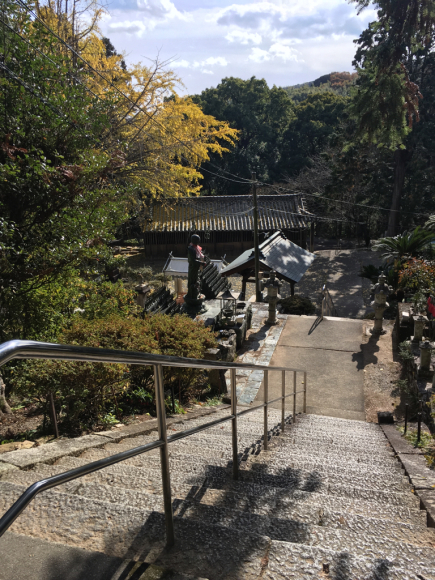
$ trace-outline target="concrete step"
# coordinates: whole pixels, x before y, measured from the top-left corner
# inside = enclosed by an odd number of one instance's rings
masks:
[[[373,449],[370,452],[363,447],[356,449],[352,445],[348,446],[330,445],[320,441],[319,442],[293,443],[290,437],[281,436],[279,437],[274,437],[273,440],[274,444],[288,448],[293,449],[299,453],[305,453],[308,455],[311,453],[330,454],[334,453],[337,455],[354,457],[356,454],[361,462],[369,462],[374,460],[381,461],[395,458],[394,453],[386,448]]]
[[[335,467],[329,469],[321,465],[312,469],[300,466],[291,466],[289,461],[285,466],[270,453],[269,458],[264,454],[241,465],[241,476],[247,481],[256,481],[259,477],[268,485],[284,487],[288,486],[310,485],[312,488],[337,484],[376,490],[387,490],[402,492],[410,490],[408,479],[403,475],[390,476],[380,473],[374,474],[367,470],[353,471],[344,470],[339,472]],[[169,461],[171,473],[194,475],[198,477],[216,476],[227,479],[231,477],[231,471],[232,459],[214,457],[211,461],[207,458],[187,454],[181,455],[171,454]],[[144,454],[124,461],[122,465],[131,465],[146,470],[153,470],[158,471],[160,467],[160,457]],[[96,449],[86,451],[78,459],[84,464],[99,460],[111,454],[105,450]]]
[[[426,512],[415,507],[411,508],[402,507],[398,501],[396,505],[382,501],[378,502],[357,498],[355,499],[314,492],[269,487],[249,486],[233,483],[237,486],[234,490],[226,489],[221,490],[199,486],[172,484],[174,501],[187,499],[211,505],[224,505],[234,510],[265,514],[278,514],[282,517],[294,518],[298,514],[297,519],[311,523],[317,523],[322,512],[324,521],[332,519],[326,514],[339,513],[345,517],[349,514],[366,518],[387,519],[393,522],[412,524],[426,527]],[[124,492],[130,494],[128,504],[137,507],[135,496],[144,509],[162,510],[161,483],[150,487],[147,479],[142,470],[134,467],[109,473],[107,469],[70,482],[53,489],[61,492],[83,495],[92,493],[88,490],[99,490],[96,497],[105,501],[118,501]],[[16,471],[4,476],[3,482],[9,481],[27,487],[39,480],[52,476],[64,471],[63,466],[55,465],[39,465],[37,469],[26,471]],[[248,493],[248,489],[252,490],[252,494]]]
[[[137,559],[175,570],[179,573],[217,580],[258,579],[270,541],[267,537],[221,526],[207,525],[197,520],[189,520],[185,518],[174,518],[176,539],[176,546],[169,550],[165,550],[165,534],[164,515],[157,512],[136,509],[126,505],[114,504],[95,499],[61,493],[48,490],[38,496],[13,524],[11,531],[21,534],[122,558]],[[24,491],[23,487],[8,483],[1,483],[0,512]]]
[[[12,531],[52,540],[74,546],[99,551],[120,557],[127,553],[129,558],[161,549],[164,541],[164,514],[134,508],[124,503],[120,505],[80,496],[68,495],[50,490],[38,496],[13,525]],[[432,542],[410,532],[407,544],[401,542],[398,536],[386,538],[379,534],[374,542],[373,535],[361,530],[357,533],[344,529],[340,530],[314,525],[292,525],[287,521],[272,520],[270,528],[266,519],[255,518],[253,523],[251,514],[245,514],[237,520],[237,529],[208,523],[204,525],[200,519],[177,518],[177,537],[190,543],[192,556],[192,542],[197,550],[202,541],[202,554],[206,551],[211,563],[213,555],[218,567],[219,561],[215,548],[206,538],[217,540],[217,534],[222,534],[218,548],[226,550],[225,559],[230,557],[228,540],[240,542],[231,547],[240,564],[240,554],[247,539],[250,549],[260,542],[262,546],[262,558],[269,543],[265,534],[251,533],[250,522],[258,528],[274,530],[274,535],[281,536],[281,541],[315,546],[319,545],[326,546],[331,550],[349,552],[361,558],[372,554],[376,558],[394,557],[399,554],[414,563],[417,552],[419,561],[424,560],[428,569],[435,569],[435,553]],[[23,491],[22,486],[13,486],[18,489],[6,490],[5,486],[14,484],[2,484],[1,502]],[[169,553],[169,559],[160,556],[158,560],[172,568],[175,561]],[[223,578],[211,570],[202,568],[210,578]],[[197,575],[200,570],[195,570],[192,561],[190,571]],[[257,560],[257,575],[261,565]],[[186,571],[177,566],[180,572]]]
[[[249,458],[242,468],[248,470],[259,470],[278,475],[282,474],[313,473],[319,474],[321,478],[325,478],[330,481],[334,481],[338,478],[340,482],[348,481],[356,485],[360,482],[365,486],[374,489],[383,489],[410,490],[408,478],[400,472],[386,473],[381,469],[374,471],[362,467],[359,469],[351,469],[346,465],[337,466],[337,465],[311,461],[294,461],[289,459],[284,467],[280,458],[276,458],[271,454],[270,459],[266,458],[262,454],[257,457]]]
[[[255,490],[251,493],[262,493],[264,487],[278,487],[290,493],[296,490],[327,493],[332,495],[382,501],[396,505],[402,505],[408,507],[419,507],[419,500],[413,494],[403,491],[371,489],[354,485],[342,484],[321,480],[315,475],[308,474],[307,477],[298,477],[291,479],[285,476],[276,476],[272,474],[253,473],[240,470],[240,477],[238,482],[232,481],[231,470],[217,466],[208,466],[205,471],[200,466],[186,473],[184,472],[171,471],[171,482],[173,486],[189,484],[193,486],[204,486],[220,489],[239,489],[245,486],[248,493],[250,489]],[[141,487],[146,480],[148,491],[152,492],[161,490],[161,473],[159,469],[142,469],[135,466],[125,465],[115,465],[85,477],[92,477],[101,482],[109,475],[120,474],[124,479],[124,486],[136,486],[135,480],[139,479]],[[60,460],[56,465],[59,469],[59,473],[88,463],[78,458],[67,457]]]
[[[110,580],[130,580],[134,578],[142,580],[155,580],[159,579],[172,580],[206,580],[206,579],[182,574],[144,562],[124,559],[93,551],[86,550],[19,534],[8,532],[0,539],[1,559],[0,580]]]
[[[309,424],[322,426],[337,426],[341,428],[347,427],[351,428],[355,431],[379,431],[379,425],[362,421],[320,415],[310,414],[298,414],[298,422]]]
[[[323,472],[306,470],[290,467],[277,460],[272,464],[272,455],[269,464],[256,462],[251,468],[251,462],[240,470],[240,478],[244,481],[274,487],[288,487],[313,491],[338,486],[345,486],[369,489],[376,491],[388,490],[400,493],[410,490],[406,477],[393,479],[386,476],[381,479],[372,476],[366,471],[357,475],[353,474],[348,475],[345,471],[340,472],[323,470]],[[192,477],[225,480],[231,479],[232,471],[232,462],[225,458],[221,459],[215,458],[212,463],[206,458],[186,455],[182,456],[172,455],[169,460],[171,472],[176,478],[183,478],[187,480]],[[121,462],[125,466],[133,466],[143,469],[147,474],[149,470],[158,472],[160,468],[160,458],[156,456],[147,457],[147,453]],[[89,450],[76,460],[75,465],[84,465],[112,454],[105,450]],[[58,465],[68,465],[70,457],[59,460]]]
[[[383,434],[374,439],[368,439],[341,432],[335,433],[325,433],[307,432],[303,433],[299,431],[298,426],[289,426],[282,432],[280,424],[273,424],[269,421],[268,426],[268,434],[277,435],[289,439],[295,442],[307,443],[316,445],[321,443],[355,450],[361,449],[380,450],[384,449],[392,452],[387,440]],[[248,424],[244,423],[239,419],[237,425],[237,429],[240,434],[262,437],[264,433],[264,423],[252,423]],[[208,428],[206,432],[231,432],[232,428],[230,420],[220,425]],[[204,424],[199,422],[192,425],[193,421],[188,423],[174,425],[169,428],[178,431],[182,431]]]
[[[334,467],[338,470],[357,470],[361,469],[375,471],[381,470],[386,474],[403,474],[404,470],[398,460],[394,457],[384,460],[370,461],[359,461],[357,457],[333,452],[323,454],[319,452],[315,453],[301,450],[296,446],[282,446],[273,441],[269,445],[269,451],[265,454],[261,452],[249,452],[249,458],[254,456],[261,460],[266,455],[271,453],[284,464],[288,462],[305,462]]]
[[[341,580],[435,580],[434,569],[430,567],[424,554],[417,548],[412,554],[404,553],[390,554],[386,556],[380,556],[376,551],[371,551],[362,558],[342,550],[333,550],[323,546],[315,546],[299,545],[278,541],[272,541],[268,557],[268,562],[263,574],[262,578],[266,580],[312,580],[318,578]]]
[[[349,542],[354,541],[357,536],[361,534],[367,538],[367,542],[377,542],[378,536],[384,541],[412,543],[416,545],[433,546],[435,541],[435,531],[427,528],[422,524],[413,525],[366,517],[360,515],[344,514],[320,510],[304,513],[304,508],[289,510],[279,510],[267,514],[236,510],[223,505],[212,506],[193,501],[175,501],[175,514],[181,516],[225,526],[254,531],[274,539],[291,542],[310,544],[314,541],[318,532],[317,527],[328,531],[334,539],[338,534],[344,540],[347,535]]]

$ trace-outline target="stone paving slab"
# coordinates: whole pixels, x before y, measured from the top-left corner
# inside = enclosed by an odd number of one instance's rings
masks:
[[[262,577],[265,580],[312,580],[318,578],[341,580],[379,579],[398,580],[410,579],[417,580],[435,580],[435,575],[432,570],[419,562],[424,559],[419,551],[413,556],[398,554],[390,555],[386,558],[372,551],[363,557],[358,557],[354,554],[343,549],[333,550],[320,546],[297,545],[273,540],[268,555],[268,564]]]
[[[43,445],[39,447],[23,450],[19,450],[6,453],[1,456],[0,461],[14,465],[20,468],[27,468],[42,462],[51,462],[64,456],[75,455],[87,449],[101,447],[110,440],[109,438],[98,435],[88,435],[74,439],[66,439]]]
[[[363,370],[363,361],[361,348],[362,340],[362,320],[336,320],[332,318],[325,319],[319,323],[315,317],[289,315],[270,362],[270,366],[284,366],[307,370],[307,385],[304,385],[304,374],[298,373],[296,379],[297,392],[307,388],[307,411],[312,414],[365,420]],[[281,373],[271,371],[269,378],[269,399],[280,397],[282,388]],[[297,399],[296,412],[303,411],[303,394],[298,394]],[[293,383],[293,373],[286,373],[289,393]],[[264,384],[256,396],[256,401],[264,401]],[[292,408],[293,403],[290,397],[285,405],[287,409]],[[273,403],[276,408],[280,403]]]
[[[2,554],[0,573],[0,580],[97,580],[152,580],[207,580],[184,575],[159,567],[142,562],[136,562],[132,560],[126,560],[97,552],[67,546],[28,536],[7,532],[1,540]]]
[[[415,448],[400,434],[395,425],[383,425],[382,429],[396,453],[405,470],[407,476],[414,487],[417,496],[420,499],[422,508],[427,511],[427,522],[431,527],[435,527],[435,471],[428,467],[424,456],[420,450]]]
[[[251,328],[244,346],[238,354],[237,362],[249,364],[254,364],[269,365],[279,338],[283,330],[287,315],[279,315],[279,324],[275,326],[266,325],[264,323],[268,316],[267,305],[253,302],[252,306],[253,314]],[[263,380],[264,372],[255,370],[238,370],[236,374],[237,380],[237,395],[238,403],[245,405],[249,405],[254,401]],[[231,386],[229,370],[226,374],[227,387],[230,393]]]
[[[423,455],[422,449],[414,447],[404,438],[395,425],[381,425],[381,428],[390,443],[393,447],[396,454],[401,455],[403,454],[408,455]]]

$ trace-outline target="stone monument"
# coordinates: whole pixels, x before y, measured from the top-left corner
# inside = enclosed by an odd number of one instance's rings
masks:
[[[383,327],[383,314],[385,310],[389,305],[387,302],[387,298],[391,291],[391,287],[386,284],[386,276],[382,273],[378,279],[378,283],[372,286],[372,292],[374,296],[374,299],[371,305],[375,309],[374,328],[370,332],[375,335],[387,334]]]
[[[279,291],[282,285],[282,284],[276,277],[276,272],[272,270],[269,274],[269,278],[265,281],[262,281],[262,290],[267,289],[267,294],[264,300],[269,303],[269,317],[266,323],[272,325],[277,324],[276,311],[276,307],[279,297]]]
[[[188,270],[187,293],[184,297],[185,309],[188,314],[199,313],[203,307],[204,297],[201,293],[201,287],[200,272],[206,264],[205,256],[202,252],[201,246],[199,246],[200,238],[196,233],[191,238],[191,242],[188,247]]]

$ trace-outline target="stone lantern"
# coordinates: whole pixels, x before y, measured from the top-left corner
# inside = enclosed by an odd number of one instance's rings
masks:
[[[221,307],[221,319],[226,319],[227,323],[231,323],[233,321],[236,314],[238,295],[234,293],[228,289],[219,293],[217,297],[220,301]]]
[[[387,302],[387,297],[391,292],[392,288],[386,284],[386,276],[382,273],[378,279],[378,283],[372,286],[372,291],[374,299],[371,305],[375,309],[374,328],[370,330],[372,334],[378,334],[376,335],[386,334],[386,332],[383,328],[383,314],[385,310],[389,305]]]
[[[279,291],[283,284],[276,278],[276,272],[272,270],[269,274],[269,278],[261,283],[262,290],[267,290],[267,294],[264,300],[269,303],[269,317],[266,324],[272,324],[272,325],[277,323],[276,312],[276,308],[277,302],[280,297],[279,295]]]

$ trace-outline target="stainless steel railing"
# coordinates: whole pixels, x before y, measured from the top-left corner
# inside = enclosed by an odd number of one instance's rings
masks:
[[[264,450],[268,449],[268,405],[281,400],[281,430],[285,430],[285,399],[293,396],[293,412],[292,419],[295,423],[297,394],[303,393],[303,412],[306,413],[307,376],[306,370],[279,367],[210,361],[144,353],[26,341],[14,340],[0,345],[0,366],[11,360],[27,358],[132,364],[154,367],[154,379],[159,440],[111,456],[37,482],[30,486],[3,516],[0,520],[0,538],[38,493],[102,469],[153,449],[160,448],[160,453],[167,543],[170,547],[175,542],[171,493],[168,444],[227,421],[232,420],[232,471],[233,479],[238,480],[237,418],[264,407]],[[231,413],[227,416],[175,434],[168,437],[167,433],[164,395],[163,366],[169,366],[208,369],[231,369]],[[237,413],[236,384],[236,371],[238,369],[264,370],[264,400],[262,404],[249,408]],[[269,371],[281,371],[282,390],[281,397],[268,401]],[[288,371],[293,372],[293,391],[286,395],[286,375]],[[296,390],[298,372],[304,374],[304,389],[300,391]]]
[[[322,295],[321,316],[322,321],[325,316],[329,316],[338,317],[338,314],[333,302],[333,301],[326,284],[324,284],[322,288],[321,297]]]

